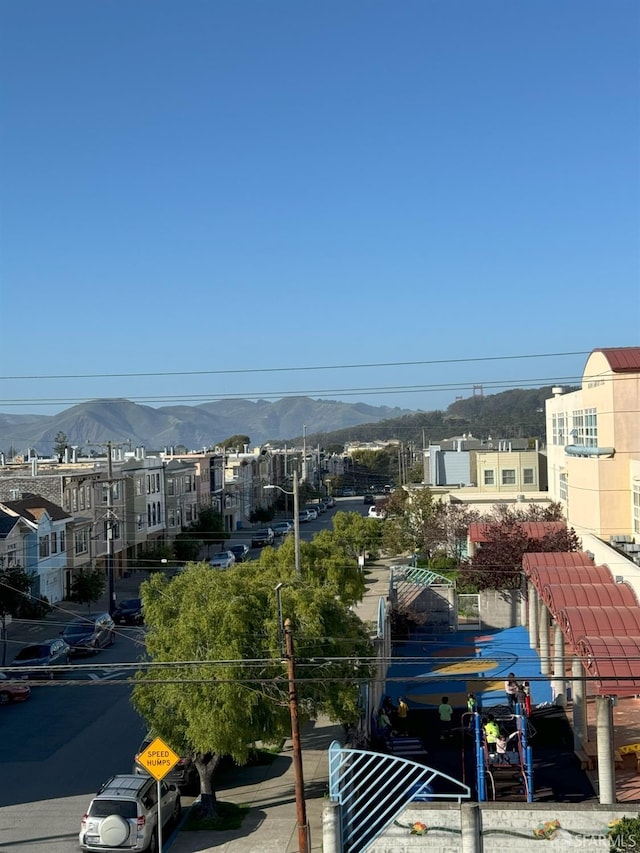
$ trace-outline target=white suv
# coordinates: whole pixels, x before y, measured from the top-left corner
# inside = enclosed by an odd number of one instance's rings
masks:
[[[115,850],[148,851],[155,853],[158,848],[157,818],[158,814],[157,795],[157,783],[155,779],[133,775],[118,775],[110,778],[100,788],[82,819],[79,840],[80,847],[84,850],[95,851]],[[168,785],[164,781],[160,783],[162,824],[178,823],[181,813],[181,802],[179,793],[175,785]]]

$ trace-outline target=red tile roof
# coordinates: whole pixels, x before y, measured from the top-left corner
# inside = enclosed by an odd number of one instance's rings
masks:
[[[627,347],[623,348],[600,348],[593,351],[600,352],[606,357],[613,372],[640,372],[640,347]]]
[[[549,534],[566,530],[566,523],[561,521],[553,522],[523,522],[518,525],[529,539],[542,539]],[[474,522],[469,525],[469,538],[471,542],[480,543],[488,541],[492,531],[499,528],[498,523],[484,522]]]

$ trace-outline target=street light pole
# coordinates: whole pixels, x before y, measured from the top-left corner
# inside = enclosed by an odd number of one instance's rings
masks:
[[[299,515],[300,511],[299,506],[299,490],[298,475],[297,471],[293,471],[293,488],[294,510],[294,537],[295,559],[295,570],[298,577],[301,573],[300,556],[300,520]]]
[[[294,509],[294,538],[295,560],[295,570],[298,577],[301,573],[300,549],[299,504],[299,484],[297,471],[293,471],[293,491],[290,492],[277,485],[270,484],[263,487],[268,490],[277,489],[286,495],[293,495]]]

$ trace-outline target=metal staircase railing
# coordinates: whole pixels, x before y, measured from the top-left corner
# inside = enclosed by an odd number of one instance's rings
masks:
[[[394,819],[413,801],[451,800],[459,802],[470,797],[470,788],[456,779],[418,762],[396,756],[362,750],[345,749],[335,740],[329,748],[329,780],[331,801],[339,803],[341,815],[341,853],[364,853]]]

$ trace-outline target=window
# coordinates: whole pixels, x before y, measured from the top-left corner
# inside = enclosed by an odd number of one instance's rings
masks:
[[[168,514],[168,519],[167,523],[169,528],[172,528],[176,526],[175,512],[175,508],[169,508],[167,512]]]
[[[563,446],[566,444],[566,437],[565,414],[563,413],[552,414],[552,444]]]
[[[141,496],[144,491],[144,477],[135,477],[135,492],[136,496]]]
[[[595,408],[585,409],[584,416],[584,445],[591,447],[596,447],[598,443],[597,426],[597,413]]]
[[[89,485],[85,486],[86,504],[87,509],[90,509],[92,505],[92,487]]]
[[[109,503],[109,484],[107,483],[103,483],[102,486],[102,501],[105,505]]]
[[[174,496],[175,494],[175,478],[171,477],[167,479],[167,495],[170,496]]]
[[[523,484],[529,485],[533,485],[535,483],[534,472],[534,468],[523,468]]]
[[[484,469],[484,485],[495,485],[495,474],[494,469]]]
[[[17,566],[18,562],[17,555],[17,545],[13,544],[9,544],[7,548],[7,561],[8,567],[13,567]]]
[[[574,410],[572,414],[572,423],[573,427],[572,432],[573,440],[573,444],[584,445],[584,414],[583,410]]]
[[[89,543],[88,528],[83,528],[75,531],[75,554],[80,554],[88,552],[88,541]]]
[[[151,527],[152,520],[151,513],[151,505],[149,504],[147,508],[147,513],[148,517],[147,522],[148,527]]]
[[[58,536],[56,532],[52,532],[50,536],[50,548],[51,554],[56,554],[58,551]]]
[[[157,504],[157,523],[160,524],[162,523],[161,510],[161,506],[159,502]]]
[[[77,489],[74,489],[72,493],[72,511],[74,512],[78,511],[78,494]]]
[[[146,492],[147,494],[151,494],[152,486],[152,479],[150,475],[146,475]]]
[[[59,549],[60,553],[66,552],[66,531],[62,530],[59,534]]]
[[[136,522],[137,528],[139,530],[143,529],[144,525],[144,518],[142,514],[138,514]]]
[[[39,558],[45,558],[49,556],[50,552],[50,543],[48,533],[47,535],[39,537]]]
[[[78,504],[79,510],[84,510],[85,508],[85,492],[83,488],[78,489]]]
[[[560,473],[559,478],[559,498],[566,502],[568,498],[568,481],[566,473]]]
[[[503,469],[501,473],[501,479],[502,485],[516,485],[516,473],[515,469]]]
[[[155,477],[155,490],[156,492],[160,492],[160,474],[156,472]]]
[[[111,483],[112,495],[112,501],[120,501],[120,481],[116,481]]]
[[[120,527],[118,522],[112,521],[113,522],[104,521],[104,538],[106,542],[110,538],[115,540],[120,538]],[[111,536],[109,536],[109,531],[111,528]]]

